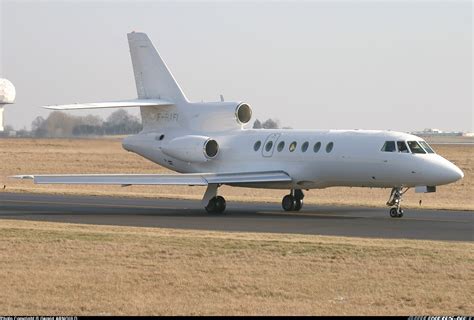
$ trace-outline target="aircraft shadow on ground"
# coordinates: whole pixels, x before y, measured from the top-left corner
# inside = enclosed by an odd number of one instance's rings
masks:
[[[245,217],[251,218],[294,219],[357,219],[363,217],[357,216],[335,216],[342,213],[349,214],[352,212],[348,208],[334,209],[313,209],[305,211],[295,212],[288,212],[280,211],[276,205],[275,208],[267,207],[263,208],[245,208],[241,209],[231,208],[223,214],[211,214],[200,208],[161,208],[158,206],[154,208],[117,207],[87,206],[81,207],[64,205],[59,207],[43,206],[20,206],[11,205],[0,208],[0,217],[8,218],[34,216],[138,216],[171,217],[179,218],[192,217],[214,218],[217,219],[240,218]]]

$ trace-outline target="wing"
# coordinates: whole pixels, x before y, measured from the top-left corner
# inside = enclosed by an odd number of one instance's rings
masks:
[[[165,100],[157,99],[134,99],[136,100],[117,101],[109,102],[87,103],[81,103],[62,105],[54,105],[44,106],[43,108],[54,110],[68,110],[91,109],[113,108],[136,107],[153,107],[160,106],[173,105],[173,103]]]
[[[270,183],[291,182],[292,180],[288,174],[282,171],[268,171],[266,172],[219,173],[187,174],[119,174],[109,175],[105,174],[83,175],[19,175],[10,177],[16,179],[33,179],[35,184],[77,184],[100,185],[121,185],[125,186],[132,185],[182,185],[205,186],[212,184],[242,184],[265,183]]]

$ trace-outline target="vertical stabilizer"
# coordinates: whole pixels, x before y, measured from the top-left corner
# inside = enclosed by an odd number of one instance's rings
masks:
[[[137,89],[138,99],[164,99],[176,103],[187,102],[186,98],[178,84],[157,51],[148,37],[145,33],[132,32],[127,34],[134,73]]]

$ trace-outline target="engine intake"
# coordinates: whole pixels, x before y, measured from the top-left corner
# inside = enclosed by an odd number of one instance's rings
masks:
[[[236,115],[237,121],[241,124],[247,124],[251,119],[252,115],[252,111],[251,107],[247,104],[246,103],[242,103],[238,105],[236,109]]]
[[[219,150],[219,146],[217,142],[213,139],[208,139],[205,143],[205,153],[208,158],[211,159],[215,158],[217,155]]]

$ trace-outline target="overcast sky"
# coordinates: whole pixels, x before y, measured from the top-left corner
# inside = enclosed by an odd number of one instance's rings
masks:
[[[136,98],[136,93],[129,53],[126,33],[134,30],[148,33],[188,97],[195,101],[217,101],[222,93],[226,100],[246,101],[252,105],[256,117],[263,119],[270,117],[278,118],[283,125],[304,129],[388,129],[406,131],[434,128],[453,130],[473,131],[472,1],[354,1],[270,2],[253,1],[241,2],[62,1],[14,1],[0,0],[0,35],[1,39],[0,76],[10,79],[17,88],[17,103],[5,110],[6,123],[18,128],[28,127],[37,115],[47,116],[50,111],[39,109],[41,105],[77,102],[92,102]],[[94,113],[104,115],[111,113],[102,111]],[[71,111],[71,115],[85,112]]]

